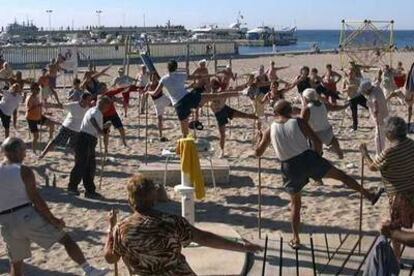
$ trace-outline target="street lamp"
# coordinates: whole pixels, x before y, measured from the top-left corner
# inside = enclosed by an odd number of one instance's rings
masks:
[[[46,10],[46,12],[48,15],[49,27],[49,31],[53,30],[52,29],[51,19],[51,15],[53,12],[53,10],[49,9],[50,10]]]
[[[101,25],[101,15],[103,11],[101,10],[96,10],[97,17],[98,21],[98,27],[102,26]]]

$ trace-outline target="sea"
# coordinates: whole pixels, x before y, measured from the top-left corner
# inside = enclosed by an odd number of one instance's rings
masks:
[[[276,49],[277,52],[306,51],[310,51],[313,45],[317,44],[321,50],[329,50],[338,49],[340,34],[340,30],[298,30],[296,34],[298,41],[296,45],[282,46],[277,46]],[[412,47],[414,46],[414,30],[395,30],[394,33],[394,38],[397,48]],[[274,52],[273,47],[240,47],[238,52],[242,55],[257,54],[270,53]]]

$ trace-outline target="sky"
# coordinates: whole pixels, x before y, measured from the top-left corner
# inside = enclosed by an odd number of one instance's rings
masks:
[[[414,30],[414,19],[413,15],[414,5],[414,0],[283,0],[240,0],[236,1],[228,0],[155,0],[79,0],[0,0],[0,26],[4,26],[17,20],[19,22],[31,20],[39,27],[49,28],[49,17],[45,10],[54,10],[51,14],[51,20],[53,28],[72,26],[79,27],[98,24],[97,10],[101,10],[101,24],[107,26],[118,26],[122,25],[137,26],[143,26],[145,17],[145,26],[163,25],[169,20],[174,24],[184,25],[188,28],[194,28],[206,24],[216,24],[220,26],[226,26],[235,22],[239,11],[244,17],[245,22],[250,29],[264,24],[273,27],[286,27],[295,25],[300,29],[340,29],[342,19],[356,19],[395,20],[395,29],[409,29]]]

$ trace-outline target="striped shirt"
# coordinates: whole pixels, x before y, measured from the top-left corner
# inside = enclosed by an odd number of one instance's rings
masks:
[[[414,140],[407,138],[395,146],[386,149],[374,159],[374,165],[380,170],[387,193],[394,194],[409,191],[414,191]]]

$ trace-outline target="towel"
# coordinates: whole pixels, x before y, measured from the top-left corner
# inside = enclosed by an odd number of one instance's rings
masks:
[[[190,137],[180,139],[178,142],[176,152],[180,155],[181,165],[181,170],[187,175],[195,189],[196,199],[202,199],[205,197],[205,193],[204,180],[201,169],[200,164],[197,148],[193,137],[189,136]]]

